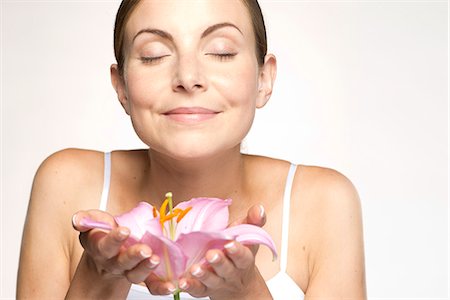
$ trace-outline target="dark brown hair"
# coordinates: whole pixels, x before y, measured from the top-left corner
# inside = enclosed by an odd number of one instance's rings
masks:
[[[141,0],[123,0],[121,3],[116,16],[114,31],[114,50],[116,59],[118,66],[119,72],[122,76],[125,60],[125,56],[123,48],[126,24],[132,13]],[[251,18],[253,30],[255,35],[256,45],[256,55],[258,63],[261,67],[264,63],[264,59],[267,52],[267,38],[264,20],[261,9],[257,0],[241,0],[247,8]]]

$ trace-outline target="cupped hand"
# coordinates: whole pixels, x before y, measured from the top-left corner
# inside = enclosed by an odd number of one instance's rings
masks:
[[[211,249],[205,255],[206,263],[193,265],[188,276],[179,280],[179,288],[195,297],[201,297],[208,296],[212,299],[231,299],[233,298],[244,299],[248,297],[252,298],[255,293],[261,298],[270,298],[266,285],[255,264],[255,256],[258,250],[258,246],[245,246],[236,241],[232,241],[225,245],[225,250]],[[263,227],[266,221],[266,217],[264,209],[261,205],[255,205],[249,209],[246,217],[239,218],[229,226],[234,226],[245,223]],[[158,288],[164,290],[163,285],[153,282],[148,285],[150,290],[158,291]],[[170,285],[165,285],[165,289]]]
[[[185,291],[196,297],[201,297],[208,296],[212,299],[244,299],[254,293],[256,289],[260,289],[266,285],[255,264],[254,253],[247,247],[235,241],[233,241],[225,245],[225,250],[209,250],[206,255],[207,264],[203,265],[193,265],[190,270],[191,276],[179,280],[179,284],[180,288]]]
[[[72,223],[74,228],[80,232],[80,242],[85,251],[90,262],[97,272],[106,278],[117,277],[123,277],[132,283],[139,283],[144,281],[157,266],[159,263],[159,257],[153,254],[151,248],[144,244],[135,244],[126,248],[125,244],[130,234],[129,228],[118,226],[114,219],[114,217],[107,213],[99,210],[89,210],[87,211],[79,211],[73,216]],[[88,219],[111,225],[112,230],[107,230],[91,229],[90,227],[83,225],[83,220]]]
[[[232,241],[225,245],[225,250],[212,249],[208,251],[205,256],[206,260],[205,264],[195,264],[190,269],[190,274],[178,281],[178,287],[180,290],[188,293],[195,297],[204,297],[208,296],[212,299],[244,299],[251,289],[258,286],[258,280],[260,285],[265,285],[264,281],[260,275],[255,265],[254,254],[250,248],[235,241]],[[152,273],[145,281],[150,292],[154,295],[166,295],[175,292],[177,288],[172,282],[163,281]]]

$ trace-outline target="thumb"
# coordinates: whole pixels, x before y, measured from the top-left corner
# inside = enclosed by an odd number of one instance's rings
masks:
[[[72,220],[72,225],[74,229],[80,232],[86,232],[94,228],[99,228],[106,227],[102,229],[111,230],[118,226],[113,216],[106,212],[98,210],[88,210],[86,211],[79,211],[73,215]]]
[[[239,218],[230,224],[229,227],[238,225],[243,224],[248,224],[255,225],[261,227],[263,227],[266,222],[266,216],[264,207],[260,204],[258,205],[254,205],[250,207],[247,213],[247,216]]]

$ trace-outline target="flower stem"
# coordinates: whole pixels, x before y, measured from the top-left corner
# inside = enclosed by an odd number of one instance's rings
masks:
[[[174,295],[174,300],[180,300],[180,293],[178,290]]]

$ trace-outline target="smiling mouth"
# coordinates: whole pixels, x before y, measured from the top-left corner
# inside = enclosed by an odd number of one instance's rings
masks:
[[[181,107],[170,110],[162,114],[169,118],[178,122],[187,123],[194,123],[208,120],[215,117],[220,112],[200,107]]]

